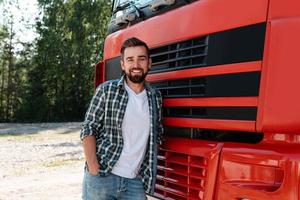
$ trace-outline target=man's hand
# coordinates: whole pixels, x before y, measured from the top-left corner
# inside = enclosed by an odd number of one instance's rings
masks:
[[[94,163],[90,165],[88,165],[88,172],[92,175],[96,175],[94,176],[98,175],[100,168],[100,166],[98,162]]]

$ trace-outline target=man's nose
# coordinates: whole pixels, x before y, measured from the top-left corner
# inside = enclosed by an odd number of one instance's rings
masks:
[[[140,64],[138,60],[134,60],[133,65],[134,68],[139,68],[140,66]]]

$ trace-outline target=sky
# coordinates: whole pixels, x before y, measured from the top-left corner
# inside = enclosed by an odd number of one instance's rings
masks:
[[[5,7],[14,17],[14,24],[13,29],[15,33],[15,38],[21,41],[22,42],[31,42],[38,36],[36,35],[34,26],[36,17],[39,17],[39,11],[38,7],[37,2],[36,0],[18,0],[19,8],[19,9],[14,6],[8,5],[11,0],[7,0],[5,4],[1,4],[0,7],[0,13],[3,13],[4,5]],[[3,24],[5,19],[3,18],[3,14],[0,17],[0,23]],[[23,17],[24,21],[20,22]],[[15,47],[18,48],[18,45]]]

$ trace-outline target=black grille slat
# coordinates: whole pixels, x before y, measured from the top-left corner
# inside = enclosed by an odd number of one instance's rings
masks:
[[[170,59],[154,63],[152,63],[152,67],[155,67],[156,65],[160,65],[162,64],[174,62],[176,61],[176,62],[184,60],[187,60],[200,57],[204,57],[207,55],[205,54],[200,54],[198,55],[193,55],[189,56],[181,57],[178,56],[178,58]]]
[[[238,120],[254,120],[256,119],[257,109],[256,107],[164,107],[163,113],[165,118],[166,117],[170,117],[189,118],[212,119],[219,119]]]
[[[166,66],[155,66],[156,69],[159,69],[160,74],[161,72],[165,72],[175,70],[173,71],[178,70],[180,70],[188,68],[185,66],[187,65],[182,65],[184,66],[180,66],[171,68],[173,70],[169,70],[171,69],[164,67]],[[203,67],[207,65],[205,64],[191,64],[193,65],[188,65],[189,68]],[[152,71],[150,71],[149,74],[152,74]]]
[[[164,126],[164,133],[166,136],[173,137],[178,137],[189,138],[207,140],[211,141],[228,142],[253,143],[251,144],[254,144],[259,142],[263,139],[263,135],[262,133],[250,132],[237,131],[221,130],[213,130],[197,128],[188,128],[176,127]]]
[[[192,50],[203,47],[208,46],[205,44],[201,45],[197,45],[185,48],[172,50],[167,51],[159,53],[153,54],[151,54],[151,58],[153,59],[155,57],[165,55],[172,53],[176,53],[181,51]]]
[[[159,88],[160,90],[173,89],[187,89],[192,88],[205,87],[205,84],[202,84],[198,85],[189,85],[188,87],[186,86],[172,86]]]
[[[154,86],[161,91],[162,95],[166,98],[171,98],[175,97],[179,98],[184,97],[228,97],[251,96],[258,96],[259,90],[260,77],[260,73],[258,70],[257,72],[253,72],[230,74],[216,75],[212,76],[200,77],[175,80],[155,82],[151,83]]]

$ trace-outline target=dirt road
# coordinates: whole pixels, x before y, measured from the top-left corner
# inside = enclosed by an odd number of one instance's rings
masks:
[[[54,200],[52,199],[67,200],[80,199],[84,160],[81,144],[79,138],[80,123],[49,123],[45,124],[0,124],[0,187],[0,200]]]

